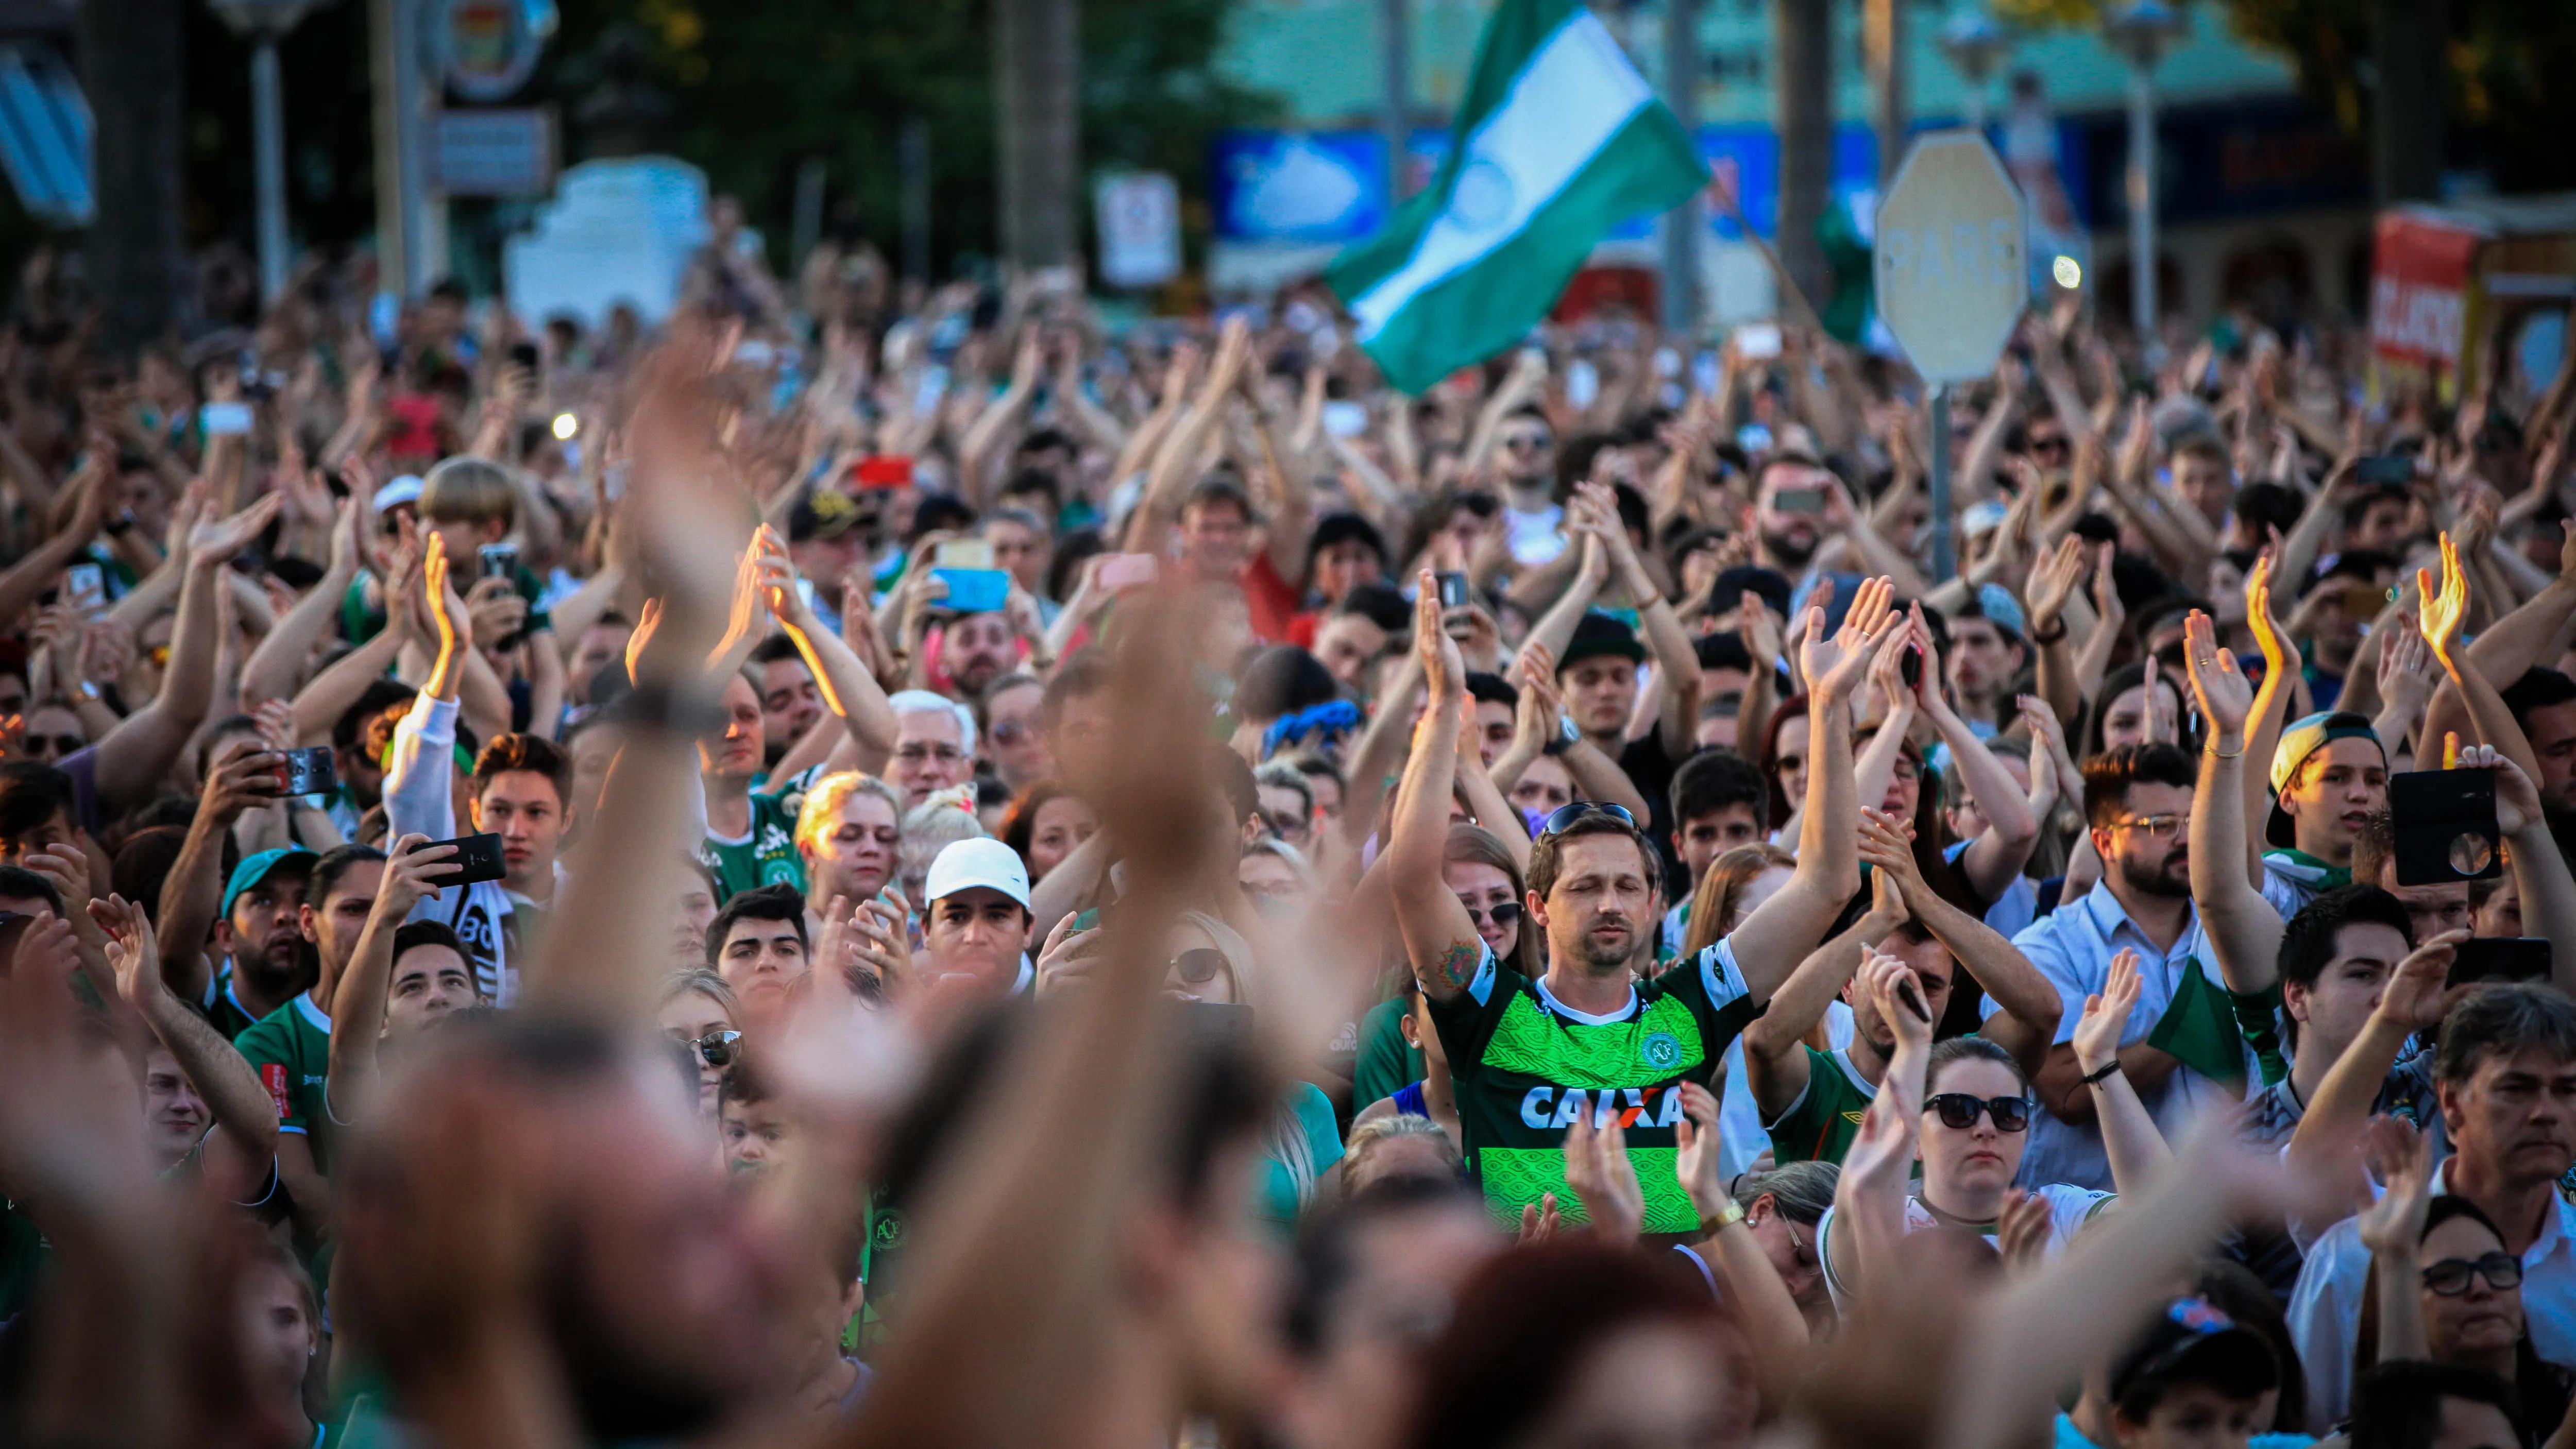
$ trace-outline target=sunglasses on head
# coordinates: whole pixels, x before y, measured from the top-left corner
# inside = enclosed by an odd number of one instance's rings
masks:
[[[702,1035],[689,1043],[706,1065],[720,1069],[730,1066],[740,1055],[739,1044],[743,1035],[739,1030],[721,1029]]]
[[[2018,1096],[1983,1099],[1965,1093],[1942,1093],[1927,1098],[1926,1108],[1937,1113],[1943,1126],[1956,1130],[1968,1130],[1974,1127],[1981,1113],[1990,1116],[1999,1132],[2020,1133],[2029,1126],[2031,1106],[2027,1098]]]
[[[2517,1289],[2523,1278],[2523,1265],[2519,1259],[2508,1253],[2497,1250],[2473,1259],[2444,1259],[2428,1265],[2422,1270],[2422,1282],[2427,1289],[2439,1296],[2460,1296],[2468,1291],[2473,1277],[2483,1277],[2491,1288],[2499,1292]]]
[[[1553,811],[1547,818],[1540,832],[1542,836],[1555,835],[1586,816],[1597,812],[1611,817],[1633,829],[1636,823],[1631,813],[1623,807],[1613,803],[1575,801]]]

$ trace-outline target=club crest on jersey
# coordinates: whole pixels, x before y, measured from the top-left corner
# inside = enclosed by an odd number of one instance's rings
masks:
[[[1682,1057],[1682,1048],[1676,1037],[1668,1032],[1657,1031],[1648,1034],[1643,1038],[1639,1053],[1645,1065],[1660,1071],[1669,1071],[1678,1067]]]

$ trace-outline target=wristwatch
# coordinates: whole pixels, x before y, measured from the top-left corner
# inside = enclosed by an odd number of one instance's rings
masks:
[[[1581,733],[1572,723],[1570,719],[1560,717],[1558,735],[1543,746],[1543,753],[1552,756],[1561,755],[1581,742]]]
[[[1742,1207],[1730,1198],[1726,1201],[1718,1212],[1704,1217],[1701,1223],[1702,1233],[1713,1237],[1725,1228],[1743,1221],[1746,1215]]]

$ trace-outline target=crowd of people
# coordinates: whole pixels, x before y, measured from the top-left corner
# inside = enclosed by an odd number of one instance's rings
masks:
[[[1952,393],[1952,513],[1932,513],[1924,393],[1903,364],[1790,325],[1777,351],[1668,336],[1615,310],[1560,323],[1415,399],[1388,391],[1319,287],[1213,318],[1105,329],[1081,295],[1037,279],[926,290],[831,245],[785,282],[717,248],[662,326],[524,318],[442,286],[377,334],[342,274],[318,265],[245,325],[120,355],[38,289],[0,347],[0,1441],[151,1446],[775,1444],[1438,1446],[2568,1446],[2576,1424],[2576,365],[2533,387],[2487,360],[2457,396],[2366,385],[2355,332],[2245,314],[2150,349],[2099,328],[2081,295],[2032,311],[1990,382]]]

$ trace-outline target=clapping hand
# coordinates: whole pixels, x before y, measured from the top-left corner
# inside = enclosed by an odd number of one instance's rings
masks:
[[[2078,1066],[2088,1076],[2115,1061],[2124,1034],[2142,992],[2138,952],[2125,948],[2112,957],[2102,991],[2089,995],[2072,1039]]]
[[[1614,1112],[1602,1126],[1594,1126],[1592,1112],[1579,1113],[1567,1129],[1563,1150],[1567,1184],[1580,1200],[1597,1233],[1606,1243],[1631,1244],[1643,1227],[1644,1209],[1642,1189],[1625,1147],[1624,1132]]]
[[[2418,1254],[2429,1209],[2430,1151],[2424,1132],[2397,1117],[2374,1117],[2365,1128],[2362,1158],[2383,1189],[2379,1199],[2359,1214],[2356,1223],[2359,1239],[2375,1255],[2410,1264]]]
[[[2200,711],[2215,733],[2225,736],[2240,735],[2253,709],[2254,686],[2245,678],[2232,652],[2218,646],[2214,621],[2196,608],[2186,618],[2184,652],[2189,681]],[[2150,707],[2154,693],[2150,685]]]
[[[1839,629],[1830,640],[1824,637],[1823,609],[1811,607],[1807,612],[1806,637],[1801,645],[1801,665],[1812,697],[1826,704],[1841,704],[1849,701],[1877,650],[1895,636],[1892,580],[1884,576],[1863,581]]]

